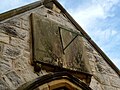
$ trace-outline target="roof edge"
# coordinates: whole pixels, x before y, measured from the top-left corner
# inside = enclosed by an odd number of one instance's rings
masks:
[[[100,52],[100,54],[104,59],[112,68],[112,69],[116,70],[115,71],[118,75],[120,78],[120,71],[116,66],[106,55],[98,46],[90,37],[80,26],[71,16],[63,7],[57,0],[53,0],[53,1],[57,6],[57,7],[61,9],[62,11],[67,17],[71,22],[82,34],[89,42],[96,50],[99,54]]]
[[[2,21],[9,18],[22,13],[26,11],[28,11],[42,5],[43,3],[43,1],[38,1],[34,2],[30,4],[23,6],[20,7],[9,11],[5,12],[1,14],[0,15],[0,21]]]

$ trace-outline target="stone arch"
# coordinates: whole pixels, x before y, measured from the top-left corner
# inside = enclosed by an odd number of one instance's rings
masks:
[[[87,85],[81,81],[77,78],[66,72],[56,72],[54,73],[45,75],[37,78],[19,87],[17,90],[59,90],[59,88],[67,88],[67,90],[91,90],[91,88]]]

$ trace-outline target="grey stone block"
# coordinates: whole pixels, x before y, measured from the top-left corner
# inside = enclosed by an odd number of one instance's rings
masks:
[[[101,87],[103,87],[103,90],[118,90],[114,87],[105,85]]]
[[[15,36],[16,37],[18,35],[16,30],[12,27],[7,25],[4,25],[0,28],[2,28],[2,31],[9,35]]]
[[[110,80],[110,82],[112,86],[120,88],[120,81],[119,77],[111,77]]]
[[[27,20],[22,19],[21,28],[23,28],[25,30],[29,30],[30,28],[29,21]]]
[[[28,51],[29,47],[29,43],[26,41],[25,43],[25,41],[18,38],[12,37],[11,36],[10,44],[14,46],[21,47],[19,48],[27,49]]]
[[[23,82],[19,76],[13,71],[11,72],[6,74],[6,76],[12,85],[16,88],[22,84]]]
[[[5,45],[5,47],[3,53],[5,56],[12,58],[14,58],[20,55],[21,53],[20,49],[17,48],[19,47],[14,47],[9,45]]]
[[[0,33],[0,42],[9,43],[9,36],[3,33]]]
[[[0,78],[0,90],[10,90],[10,88],[4,83],[6,82],[3,82]]]
[[[3,32],[7,34],[8,35],[22,39],[25,39],[26,38],[28,34],[27,35],[27,31],[15,26],[11,26],[8,24],[1,24],[0,26],[1,32]]]
[[[0,61],[0,73],[2,73],[2,74],[11,70],[9,69],[11,68],[9,64],[4,62]]]
[[[3,50],[4,46],[1,42],[0,44],[0,55],[1,57]]]
[[[21,20],[19,18],[15,18],[15,19],[8,20],[8,21],[4,23],[8,24],[12,26],[15,26],[20,27],[21,25]]]

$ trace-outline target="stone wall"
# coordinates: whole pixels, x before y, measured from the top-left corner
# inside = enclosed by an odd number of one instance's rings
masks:
[[[30,14],[33,13],[43,16],[63,25],[68,27],[72,29],[76,29],[70,22],[70,21],[61,14],[55,12],[48,9],[43,6],[41,6],[39,7],[34,9],[26,12],[22,14],[15,16],[1,22],[0,25],[0,90],[13,90],[20,86],[21,85],[39,76],[35,73],[34,72],[33,67],[31,64],[32,55],[31,38],[31,33],[30,18]],[[87,61],[89,61],[89,63],[87,62],[85,63],[91,65],[91,67],[89,67],[89,70],[93,75],[90,86],[94,90],[120,90],[120,81],[119,77],[114,71],[103,59],[87,41],[83,38],[84,44],[84,48],[86,60]],[[41,75],[47,74],[48,73],[44,70],[40,70],[42,71],[38,74]]]
[[[0,90],[11,90],[15,89],[24,83],[29,81],[37,77],[38,76],[34,73],[33,68],[30,64],[30,58],[31,60],[30,51],[30,30],[29,21],[28,17],[22,17],[22,14],[21,16],[17,16],[9,19],[5,21],[0,23]]]
[[[62,14],[59,14],[48,9],[43,6],[41,6],[37,8],[24,13],[10,18],[1,22],[0,23],[0,90],[13,90],[17,88],[21,85],[29,81],[30,81],[35,78],[39,76],[35,73],[34,72],[33,66],[31,64],[32,54],[31,56],[32,51],[31,42],[31,32],[30,19],[30,15],[31,13],[35,13],[39,15],[41,15],[63,25],[68,26],[75,29],[73,25],[69,22],[69,20],[65,18]],[[43,75],[48,73],[44,70],[41,70],[40,75]]]
[[[89,62],[91,67],[91,72],[93,75],[92,79],[91,80],[90,87],[94,89],[92,90],[120,90],[120,79],[118,75],[105,61],[96,51],[84,38],[84,45],[86,49],[88,58],[89,58]]]

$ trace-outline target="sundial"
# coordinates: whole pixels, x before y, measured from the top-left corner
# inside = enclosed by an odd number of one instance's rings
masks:
[[[82,37],[81,33],[79,31],[71,29],[68,27],[62,25],[46,18],[35,14],[32,14],[32,20],[33,38],[33,47],[34,49],[33,54],[34,61],[38,61],[50,64],[55,65],[62,67],[78,70],[83,71],[85,71],[84,60],[82,57],[83,56],[83,52],[82,41],[81,42]]]

